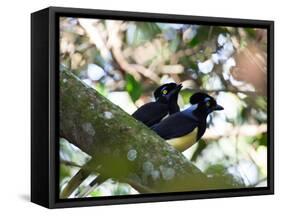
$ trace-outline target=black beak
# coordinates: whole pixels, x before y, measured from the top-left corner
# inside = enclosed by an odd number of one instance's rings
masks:
[[[167,99],[170,100],[177,100],[178,96],[179,93],[182,87],[182,84],[179,84],[175,87],[177,88],[175,88],[167,95]]]
[[[177,98],[178,94],[183,86],[181,85],[183,84],[181,84],[177,85],[167,96],[168,96],[168,99],[175,98]]]
[[[177,87],[172,91],[175,93],[179,93],[183,86],[181,85],[183,84],[181,84],[177,85]]]
[[[219,110],[224,110],[224,108],[220,105],[217,104],[214,109],[214,110],[221,111]]]

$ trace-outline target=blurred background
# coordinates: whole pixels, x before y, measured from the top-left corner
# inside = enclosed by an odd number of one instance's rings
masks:
[[[182,110],[189,106],[189,98],[194,92],[204,91],[215,97],[224,108],[222,112],[213,113],[208,119],[208,128],[202,139],[196,144],[184,152],[184,155],[209,176],[214,178],[224,176],[224,181],[229,181],[233,187],[258,187],[267,185],[267,48],[267,31],[263,29],[216,26],[164,23],[123,21],[92,19],[60,18],[60,66],[72,71],[84,82],[98,91],[104,96],[130,114],[134,112],[139,106],[154,100],[152,93],[159,85],[169,82],[175,82],[184,84],[178,102]],[[90,157],[63,138],[60,141],[60,185],[62,189],[69,180]],[[84,190],[96,175],[92,175],[76,190],[72,197],[123,195],[124,194],[137,194],[135,190],[128,185],[110,179],[85,195]]]

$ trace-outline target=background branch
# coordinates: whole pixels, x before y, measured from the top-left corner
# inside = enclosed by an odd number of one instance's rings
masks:
[[[183,91],[194,92],[198,92],[213,93],[225,92],[228,93],[230,92],[235,94],[240,93],[250,96],[258,96],[257,92],[251,91],[244,91],[236,89],[222,89],[210,90],[195,88],[185,88],[181,90]]]
[[[108,23],[108,28],[110,29],[109,34],[109,41],[108,43],[111,48],[113,56],[113,57],[120,67],[124,72],[129,73],[137,80],[140,80],[141,78],[140,74],[156,83],[160,83],[160,79],[157,74],[142,65],[138,64],[130,64],[127,60],[123,54],[122,49],[122,42],[120,32],[120,28],[121,22],[113,21],[112,21]]]

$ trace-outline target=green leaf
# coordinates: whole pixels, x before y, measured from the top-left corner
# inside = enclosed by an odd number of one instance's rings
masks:
[[[71,173],[70,168],[62,164],[60,166],[60,181],[61,183],[63,179],[67,177],[70,177],[71,175]]]
[[[129,25],[126,34],[126,39],[128,44],[132,46],[136,46],[140,45],[145,42],[148,41],[152,40],[157,34],[161,33],[161,31],[159,27],[155,23],[141,22],[137,22]]]
[[[256,99],[256,103],[258,106],[260,108],[265,111],[267,110],[267,102],[265,98],[266,97],[260,96],[259,95]]]
[[[200,40],[196,37],[195,37],[188,43],[190,47],[195,47],[198,43],[199,45]]]
[[[267,133],[263,133],[260,137],[259,141],[259,145],[262,145],[267,146]]]
[[[126,74],[125,81],[126,79],[126,84],[125,88],[126,90],[129,94],[131,98],[134,102],[139,99],[142,93],[142,89],[141,84],[137,81],[136,81],[132,75],[128,74]]]
[[[96,84],[94,88],[96,89],[94,90],[96,90],[102,95],[106,97],[108,93],[108,91],[106,87],[104,86],[106,85],[100,82]]]
[[[90,195],[90,196],[95,197],[99,197],[103,195],[101,191],[97,188],[97,189],[91,192]]]
[[[185,90],[186,91],[181,91],[180,94],[183,100],[184,104],[188,104],[189,102],[190,97],[192,96],[193,92]]]
[[[267,137],[267,133],[261,133],[263,134],[259,134],[255,137],[254,138],[252,141],[253,144],[255,141],[258,145],[267,146],[267,139],[268,141]]]

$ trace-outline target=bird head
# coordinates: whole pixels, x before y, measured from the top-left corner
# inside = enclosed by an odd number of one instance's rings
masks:
[[[157,88],[154,92],[154,96],[156,100],[159,100],[168,102],[174,99],[176,103],[178,95],[178,94],[182,87],[182,84],[171,83],[167,83]]]
[[[219,111],[224,109],[221,105],[217,104],[216,100],[214,98],[207,94],[205,93],[199,92],[194,94],[193,94],[190,99],[190,102],[192,105],[197,104],[199,109],[207,112],[205,113],[208,114],[209,114],[213,112],[214,111]]]

